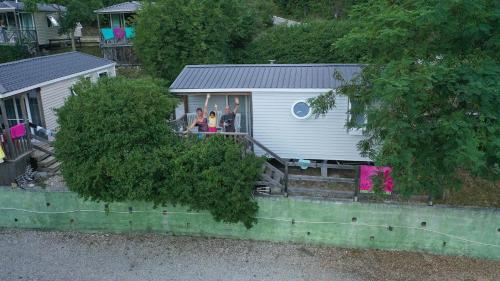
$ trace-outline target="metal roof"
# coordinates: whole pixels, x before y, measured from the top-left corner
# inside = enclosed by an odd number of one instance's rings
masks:
[[[109,60],[78,52],[68,52],[60,54],[38,57],[16,61],[0,64],[0,94],[2,94],[22,89],[42,83],[101,67],[114,64],[114,62]]]
[[[99,14],[112,13],[137,12],[142,6],[142,4],[136,1],[132,1],[130,2],[126,2],[117,4],[99,9],[94,11],[94,12]]]
[[[37,11],[44,12],[63,12],[67,10],[64,6],[56,4],[48,4],[41,3],[37,4]],[[0,10],[24,10],[24,3],[20,2],[10,1],[0,1]]]
[[[335,71],[340,72],[345,80],[349,81],[357,74],[361,72],[362,65],[358,64],[267,64],[243,65],[189,65],[185,67],[170,87],[172,90],[191,89],[245,89],[262,88],[285,89],[331,89],[339,87],[342,84],[340,80],[335,79]]]
[[[0,2],[0,10],[14,10],[14,7],[12,7],[6,3],[5,4],[2,0],[2,2]]]

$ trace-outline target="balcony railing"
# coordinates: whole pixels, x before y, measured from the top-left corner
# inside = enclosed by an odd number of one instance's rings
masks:
[[[37,35],[36,30],[32,29],[10,29],[6,30],[1,30],[0,33],[0,44],[16,45],[17,44],[29,44],[36,43],[37,41]]]
[[[100,31],[101,38],[100,39],[100,43],[101,47],[111,47],[128,46],[132,46],[133,42],[133,38],[135,37],[135,27],[124,27],[126,28],[118,27],[113,28],[101,28]]]
[[[32,151],[31,137],[29,128],[24,135],[14,138],[12,138],[10,134],[5,130],[1,132],[0,139],[0,143],[5,153],[7,160],[15,160],[20,157]]]

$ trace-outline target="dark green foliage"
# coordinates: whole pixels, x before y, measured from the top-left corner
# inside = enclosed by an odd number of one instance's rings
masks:
[[[369,63],[357,81],[342,88],[340,92],[361,105],[353,111],[360,114],[366,114],[368,119],[365,129],[366,139],[359,144],[360,150],[381,165],[390,165],[394,167],[396,188],[406,193],[425,192],[440,196],[445,189],[460,187],[459,170],[480,176],[498,178],[500,153],[500,67],[499,62],[500,32],[498,16],[498,2],[469,0],[455,1],[399,1],[393,2],[380,0],[357,6],[352,10],[350,20],[353,25],[352,31],[335,43],[336,51],[342,53],[345,57]],[[357,127],[355,123],[348,123],[348,127]]]
[[[15,46],[1,45],[0,48],[0,63],[2,63],[28,58],[30,57],[30,54],[25,46]]]
[[[343,62],[343,58],[336,53],[333,49],[333,43],[348,32],[348,23],[343,21],[316,21],[308,23],[288,27],[285,25],[275,26],[264,31],[247,47],[245,63],[268,63],[268,60],[276,60],[276,63],[336,63]]]
[[[348,13],[349,9],[353,4],[366,1],[360,0],[274,0],[280,11],[283,16],[300,20],[307,19],[330,19],[344,17]]]
[[[230,63],[254,36],[259,29],[266,24],[262,21],[263,16],[243,0],[218,0],[214,1],[202,0],[161,0],[144,6],[137,16],[137,36],[134,42],[134,48],[145,68],[154,76],[169,80],[173,80],[183,67],[188,64]]]
[[[242,146],[235,143],[233,139],[216,136],[212,136],[202,141],[197,141],[193,139],[188,139],[185,144],[185,152],[176,159],[176,171],[183,171],[175,174],[175,193],[179,203],[186,204],[197,210],[210,210],[215,219],[233,223],[241,221],[249,228],[256,222],[255,215],[257,211],[257,203],[249,198],[255,182],[260,176],[264,159],[251,155],[245,154]]]
[[[168,181],[171,161],[175,152],[177,138],[166,125],[166,121],[178,100],[161,93],[165,91],[150,80],[131,80],[121,78],[100,80],[98,84],[82,83],[73,88],[77,95],[69,98],[65,105],[57,111],[60,128],[55,144],[58,159],[62,160],[62,171],[70,189],[77,192],[87,198],[107,201],[136,200],[151,197],[157,189]]]
[[[57,158],[61,161],[62,173],[70,189],[87,199],[105,201],[143,200],[160,205],[169,203],[186,205],[196,210],[209,210],[216,220],[235,223],[240,221],[250,228],[254,222],[257,206],[251,197],[252,187],[260,175],[262,160],[252,155],[244,155],[242,146],[229,140],[213,137],[200,142],[190,138],[184,139],[175,134],[166,122],[179,100],[167,94],[166,89],[151,79],[139,79],[113,78],[100,80],[96,86],[83,81],[74,87],[75,96],[71,96],[63,107],[57,110],[60,127],[55,144]]]

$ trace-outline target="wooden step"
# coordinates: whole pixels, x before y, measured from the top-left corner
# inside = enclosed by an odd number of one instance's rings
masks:
[[[53,164],[57,162],[57,160],[54,156],[50,156],[40,161],[38,161],[38,167],[40,168],[44,168],[49,167]]]
[[[302,196],[318,198],[325,198],[346,199],[352,199],[354,195],[354,191],[347,191],[327,189],[320,188],[300,187],[288,187],[288,191],[289,195],[294,196]]]
[[[31,154],[31,158],[38,162],[42,161],[50,156],[50,155],[46,153],[35,149]]]
[[[59,169],[60,165],[60,162],[56,162],[51,165],[47,167],[39,167],[39,169],[38,170],[42,172],[52,173],[56,173]]]
[[[304,181],[314,181],[321,182],[342,183],[353,184],[355,183],[355,179],[351,178],[331,177],[316,176],[302,175],[289,175],[289,180]]]

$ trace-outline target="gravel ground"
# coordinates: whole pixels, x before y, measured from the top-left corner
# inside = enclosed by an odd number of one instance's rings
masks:
[[[500,261],[479,260],[461,257],[446,257],[415,253],[366,250],[350,250],[335,248],[236,240],[154,235],[123,235],[93,234],[7,230],[0,230],[0,281],[17,280],[188,280],[368,280],[476,280],[481,281],[492,280],[500,280]]]

